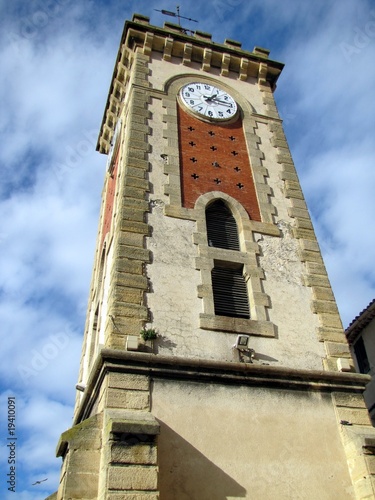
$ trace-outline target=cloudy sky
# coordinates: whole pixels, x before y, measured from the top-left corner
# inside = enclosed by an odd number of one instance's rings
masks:
[[[0,374],[1,498],[40,500],[57,489],[60,461],[53,456],[60,433],[70,426],[96,234],[101,189],[104,176],[106,158],[94,150],[124,21],[137,12],[150,16],[152,24],[161,26],[166,19],[153,9],[175,10],[176,4],[170,1],[38,0],[5,2],[0,3],[1,34],[0,125],[2,144],[0,151],[1,178],[0,189],[0,297],[1,351]],[[345,327],[375,296],[374,240],[375,144],[375,2],[371,0],[210,0],[191,2],[180,0],[181,15],[199,20],[199,24],[186,22],[185,27],[212,33],[214,41],[222,43],[226,37],[239,40],[248,51],[256,45],[271,49],[271,58],[286,63],[275,94],[291,149],[310,210]],[[7,400],[9,396],[16,396],[17,478],[17,496],[7,490],[8,457]],[[38,486],[31,483],[47,479]]]

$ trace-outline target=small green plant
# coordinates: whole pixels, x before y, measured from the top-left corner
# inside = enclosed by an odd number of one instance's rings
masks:
[[[147,329],[145,329],[141,330],[140,334],[144,341],[153,340],[157,338],[157,333],[155,329],[151,328]]]

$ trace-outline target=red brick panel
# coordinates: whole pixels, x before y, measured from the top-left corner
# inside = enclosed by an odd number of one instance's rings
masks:
[[[184,207],[193,208],[198,197],[205,193],[217,190],[226,193],[241,203],[248,213],[251,219],[260,221],[260,213],[243,130],[241,117],[234,123],[226,124],[208,123],[191,116],[179,107],[178,112],[180,153],[182,203]]]
[[[101,243],[101,248],[106,235],[110,231],[113,211],[114,198],[115,194],[117,174],[118,169],[119,151],[115,160],[115,165],[111,175],[108,179],[105,197],[105,206],[103,218],[102,238]]]

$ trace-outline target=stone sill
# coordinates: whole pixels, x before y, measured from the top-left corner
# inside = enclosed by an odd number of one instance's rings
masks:
[[[222,316],[206,314],[201,313],[200,316],[200,326],[202,329],[226,332],[246,334],[257,336],[269,337],[276,338],[276,328],[273,323],[265,321],[258,321],[250,319],[246,319]]]

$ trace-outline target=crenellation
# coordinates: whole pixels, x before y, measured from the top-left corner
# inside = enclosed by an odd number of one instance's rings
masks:
[[[182,64],[186,66],[188,66],[191,64],[192,60],[192,53],[193,47],[191,43],[186,43],[184,44],[183,55]]]
[[[231,59],[231,55],[227,53],[223,53],[222,55],[221,64],[221,76],[227,77],[229,75],[229,71]]]

